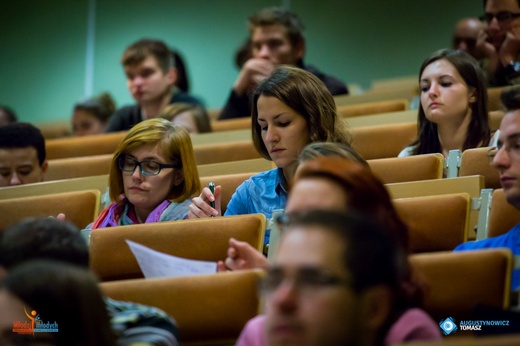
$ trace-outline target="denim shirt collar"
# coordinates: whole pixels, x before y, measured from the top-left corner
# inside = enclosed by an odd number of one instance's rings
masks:
[[[275,183],[275,190],[278,195],[282,195],[283,194],[287,195],[288,191],[288,184],[283,173],[283,171],[281,168],[277,168],[277,171]]]

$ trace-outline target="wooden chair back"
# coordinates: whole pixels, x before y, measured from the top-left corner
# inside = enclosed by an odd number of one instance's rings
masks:
[[[453,316],[457,319],[471,319],[473,308],[478,304],[505,309],[509,307],[510,301],[511,273],[513,262],[511,252],[507,249],[485,249],[487,250],[452,252],[442,252],[410,255],[410,261],[412,266],[424,283],[427,288],[424,301],[424,308],[434,319],[439,321],[449,316]]]
[[[495,110],[497,111],[492,111],[488,112],[489,125],[492,132],[493,132],[499,129],[501,121],[503,117],[505,112],[501,110]]]
[[[273,168],[273,163],[262,158],[255,159],[250,159],[235,161],[223,162],[208,164],[199,165],[197,166],[199,174],[199,177],[203,177],[219,175],[231,175],[235,174],[238,175],[244,173],[254,173],[269,170]]]
[[[248,117],[233,119],[217,120],[211,121],[211,126],[213,131],[216,132],[235,130],[242,129],[247,129],[251,130],[251,121],[252,123],[251,117]]]
[[[337,109],[338,114],[343,117],[351,117],[367,115],[376,114],[381,114],[393,112],[403,111],[408,109],[409,105],[409,101],[406,99],[398,99],[392,100],[378,101],[358,104],[338,106]]]
[[[414,87],[396,88],[392,90],[376,90],[368,91],[363,94],[355,95],[342,95],[334,96],[334,100],[337,106],[357,104],[371,102],[401,99],[411,100],[414,96],[418,95],[418,87],[416,86]]]
[[[91,176],[104,175],[108,174],[110,170],[110,165],[114,154],[104,154],[102,155],[94,155],[86,156],[55,159],[48,160],[48,169],[45,175],[45,181],[49,181],[75,178]]]
[[[176,321],[180,331],[180,345],[234,345],[242,329],[248,320],[257,315],[259,311],[259,300],[257,292],[258,282],[263,275],[263,271],[257,270],[242,270],[234,272],[173,278],[143,279],[126,280],[100,283],[100,288],[104,295],[113,299],[124,301],[130,301],[159,308],[171,315]]]
[[[100,281],[123,280],[143,277],[140,267],[125,240],[127,239],[161,252],[179,257],[196,260],[213,261],[223,260],[227,257],[228,241],[230,237],[247,242],[260,251],[262,250],[267,218],[262,214],[245,215],[191,220],[184,220],[122,226],[93,230],[90,239],[90,269],[99,276]]]
[[[262,158],[255,148],[251,140],[242,141],[221,143],[204,144],[194,146],[194,152],[197,164],[199,165],[204,164],[208,164],[222,162],[256,159]]]
[[[375,159],[395,157],[407,146],[414,140],[417,135],[417,123],[404,123],[402,124],[387,124],[355,128],[352,129],[353,137],[352,145],[366,160]]]
[[[0,200],[0,231],[28,217],[43,217],[56,216],[60,213],[64,213],[67,219],[81,229],[93,222],[98,213],[99,207],[100,194],[99,190],[83,190],[78,191],[58,193],[36,196],[32,196]]]
[[[504,108],[501,101],[500,96],[502,92],[506,87],[489,87],[491,88],[487,88],[487,93],[488,99],[487,103],[488,111],[490,111],[503,110]]]
[[[372,170],[380,179],[384,184],[414,181],[436,179],[442,178],[444,162],[444,158],[442,154],[427,154],[398,158],[398,157],[368,160],[369,165]]]
[[[489,212],[488,231],[488,237],[495,237],[506,233],[510,230],[517,224],[520,222],[520,211],[516,208],[507,202],[503,189],[497,189],[492,192],[491,207]]]
[[[127,132],[117,132],[115,133],[111,133],[77,137],[71,137],[51,139],[46,141],[46,155],[48,160],[62,158],[85,156],[93,155],[112,154],[123,139],[126,136]]]
[[[481,176],[467,176],[462,177],[439,179],[388,184],[385,185],[392,198],[403,198],[423,196],[441,195],[455,193],[468,193],[472,200],[479,200],[481,196],[481,191],[484,187],[484,178]],[[470,219],[468,239],[476,239],[476,230],[479,218],[480,208],[472,203],[472,207],[470,211]]]
[[[488,188],[496,189],[501,187],[498,170],[490,164],[488,155],[489,147],[478,148],[468,149],[463,152],[460,163],[459,176],[478,175],[484,176],[485,182],[485,187]]]
[[[379,126],[385,124],[392,124],[413,123],[417,123],[417,110],[407,110],[403,111],[387,113],[367,115],[351,117],[344,119],[352,130],[359,127],[375,126]]]
[[[458,245],[468,240],[469,217],[470,207],[470,196],[464,192],[457,194],[453,194],[395,199],[393,201],[398,213],[404,222],[408,225],[409,231],[409,245],[411,253],[416,253],[442,251],[452,250]]]

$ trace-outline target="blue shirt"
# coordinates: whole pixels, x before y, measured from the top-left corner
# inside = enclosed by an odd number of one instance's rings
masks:
[[[500,236],[490,238],[478,241],[468,242],[461,244],[454,249],[454,251],[460,251],[484,249],[493,248],[509,248],[512,252],[514,257],[520,256],[520,240],[519,236],[520,230],[520,223],[507,232],[507,233]],[[520,268],[513,268],[512,277],[512,290],[518,289],[520,285]]]
[[[227,206],[225,216],[260,213],[265,215],[268,220],[272,217],[273,211],[279,209],[285,209],[287,197],[287,186],[282,169],[276,168],[255,175],[243,182],[236,190]],[[266,231],[265,243],[269,244],[269,230]]]

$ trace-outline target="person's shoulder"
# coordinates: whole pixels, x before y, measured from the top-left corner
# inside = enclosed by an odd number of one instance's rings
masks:
[[[133,126],[142,120],[141,116],[140,107],[137,105],[127,105],[120,108],[116,110],[114,114],[110,117],[108,126],[106,132],[124,131],[128,130]]]
[[[499,236],[494,237],[486,239],[475,241],[471,241],[463,243],[456,247],[454,251],[472,250],[489,248],[508,247],[512,247],[517,240],[518,242],[518,237],[520,230],[520,224],[518,224],[506,233]]]
[[[116,333],[120,343],[123,341],[142,342],[146,342],[152,340],[162,340],[164,345],[177,345],[178,333],[178,329],[174,320],[165,312],[155,307],[129,302],[115,300],[105,297],[104,299],[106,307],[110,317],[112,330]]]
[[[325,85],[332,95],[344,95],[349,93],[346,83],[335,77],[331,75],[326,74],[314,66],[312,65],[304,65],[304,69],[319,78]]]
[[[204,107],[204,103],[198,98],[188,93],[184,92],[180,90],[176,90],[172,97],[171,101],[170,99],[170,104],[177,103],[186,103],[194,105],[196,105]]]
[[[239,337],[237,341],[236,346],[260,346],[267,345],[265,338],[264,325],[265,327],[265,315],[258,315],[247,322]]]
[[[401,315],[390,328],[385,338],[385,342],[388,344],[398,343],[407,341],[420,340],[440,340],[442,337],[438,325],[426,312],[419,308],[411,308],[404,311]]]
[[[411,146],[407,146],[409,147],[405,147],[398,155],[398,157],[404,157],[413,156],[413,149],[415,149]]]

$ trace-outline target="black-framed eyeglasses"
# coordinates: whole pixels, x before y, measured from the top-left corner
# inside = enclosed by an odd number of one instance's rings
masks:
[[[513,19],[520,17],[520,13],[514,13],[507,11],[501,11],[495,14],[491,13],[485,13],[482,17],[481,15],[480,20],[485,21],[489,24],[494,19],[492,18],[496,18],[498,22],[502,24],[510,21]]]
[[[126,155],[121,155],[118,159],[118,164],[121,171],[126,172],[133,173],[136,167],[139,167],[141,174],[149,176],[155,176],[159,174],[163,168],[182,168],[182,164],[179,162],[169,164],[165,164],[150,160],[138,161],[133,158]]]
[[[291,280],[299,292],[303,294],[311,294],[323,289],[332,287],[341,286],[349,288],[352,287],[352,283],[348,280],[332,274],[322,269],[316,268],[302,268],[293,276],[287,276],[282,268],[275,268],[270,269],[260,282],[259,288],[261,293],[265,295],[270,295],[280,287],[286,280]]]
[[[507,138],[504,143],[497,143],[497,147],[493,147],[488,151],[487,155],[491,164],[494,158],[503,147],[510,158],[520,159],[520,134],[516,134]]]

